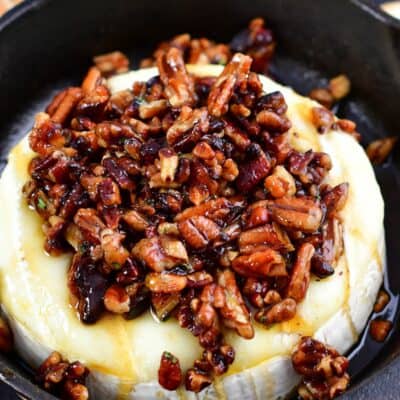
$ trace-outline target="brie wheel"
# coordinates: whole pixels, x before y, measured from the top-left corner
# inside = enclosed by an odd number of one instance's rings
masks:
[[[311,335],[344,353],[356,342],[367,321],[382,281],[385,259],[383,221],[383,200],[370,163],[360,145],[349,135],[339,131],[332,131],[322,135],[318,134],[311,121],[311,109],[318,104],[265,77],[260,76],[265,92],[282,91],[288,105],[288,116],[292,123],[291,138],[294,148],[303,151],[311,149],[328,153],[332,157],[333,167],[326,180],[333,185],[349,181],[349,198],[342,212],[345,250],[336,267],[334,275],[323,280],[313,278],[304,301],[299,304],[297,315],[293,320],[274,325],[269,330],[255,323],[255,338],[246,340],[231,332],[227,332],[226,339],[236,350],[236,359],[226,375],[198,395],[181,390],[169,392],[161,388],[157,381],[157,373],[162,352],[166,349],[179,358],[183,370],[187,370],[202,351],[194,337],[174,320],[158,323],[147,313],[131,322],[115,315],[107,315],[92,326],[82,325],[70,304],[66,278],[71,256],[48,257],[43,250],[44,238],[41,218],[28,207],[21,190],[28,178],[28,164],[34,155],[25,137],[10,153],[8,162],[0,181],[0,242],[1,302],[15,336],[16,347],[22,358],[36,368],[52,350],[58,351],[70,361],[80,360],[90,368],[89,386],[92,400],[121,398],[134,399],[274,399],[286,397],[298,383],[300,378],[293,370],[290,355],[301,335]],[[134,81],[145,81],[158,74],[156,68],[148,68],[113,77],[107,82],[112,92],[129,88]],[[189,72],[201,76],[218,76],[224,67],[213,65],[208,66],[188,65]]]

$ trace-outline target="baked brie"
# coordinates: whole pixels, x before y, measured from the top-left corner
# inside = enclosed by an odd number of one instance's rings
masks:
[[[28,167],[35,154],[30,148],[28,138],[24,138],[11,152],[0,182],[1,223],[0,232],[1,303],[14,334],[17,351],[26,362],[36,368],[54,349],[70,360],[79,359],[90,368],[89,387],[91,398],[97,400],[118,398],[141,399],[275,399],[288,397],[301,379],[292,367],[291,355],[301,336],[310,336],[337,349],[341,353],[346,353],[358,339],[367,322],[382,280],[385,263],[385,252],[383,222],[384,210],[383,200],[370,163],[363,149],[352,136],[336,127],[320,134],[313,122],[312,109],[319,105],[264,76],[259,76],[265,93],[281,91],[288,106],[287,115],[292,125],[289,131],[291,145],[300,152],[311,150],[327,153],[333,164],[324,182],[332,186],[349,182],[348,198],[340,214],[343,229],[344,251],[334,265],[335,273],[323,280],[312,275],[305,299],[298,303],[295,318],[274,324],[267,328],[258,323],[254,323],[254,338],[246,339],[227,328],[224,339],[235,349],[236,357],[228,371],[199,393],[189,392],[182,388],[170,392],[159,385],[157,375],[162,353],[167,350],[179,360],[182,370],[187,370],[203,353],[197,339],[187,330],[181,328],[175,318],[159,323],[149,311],[130,321],[114,314],[106,314],[93,325],[85,325],[77,317],[75,308],[71,304],[67,278],[72,256],[68,253],[53,257],[43,251],[44,236],[41,217],[30,209],[21,191],[29,178]],[[147,68],[111,77],[106,83],[112,94],[131,88],[134,82],[146,81],[158,75],[157,68]],[[199,77],[218,77],[224,68],[218,65],[187,65],[188,72]]]

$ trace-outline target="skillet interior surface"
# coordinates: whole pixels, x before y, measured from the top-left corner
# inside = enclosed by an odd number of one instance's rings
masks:
[[[350,77],[353,87],[351,96],[338,106],[337,112],[341,117],[356,120],[365,144],[374,139],[400,132],[397,103],[400,92],[400,25],[359,1],[303,0],[254,0],[250,3],[238,0],[169,1],[87,0],[28,0],[0,20],[0,154],[1,169],[5,164],[8,151],[31,127],[33,118],[60,88],[73,84],[79,84],[94,55],[117,49],[129,54],[134,68],[142,57],[147,56],[158,42],[179,33],[189,32],[194,36],[205,36],[220,41],[228,41],[255,16],[263,16],[277,36],[278,48],[270,73],[275,79],[294,88],[305,95],[313,88],[326,82],[328,78],[343,72]],[[375,372],[398,356],[400,349],[400,339],[396,329],[398,324],[398,296],[400,285],[400,272],[397,267],[400,260],[400,249],[396,242],[400,234],[400,191],[399,152],[397,147],[387,163],[375,169],[386,203],[386,235],[388,267],[385,286],[392,293],[391,302],[381,316],[394,321],[395,329],[384,344],[373,342],[365,332],[350,354],[353,387],[346,396],[350,398],[359,385]],[[23,376],[29,376],[29,371],[17,359],[6,359],[0,355],[0,378],[10,383],[20,392],[33,399],[54,399],[29,383]]]

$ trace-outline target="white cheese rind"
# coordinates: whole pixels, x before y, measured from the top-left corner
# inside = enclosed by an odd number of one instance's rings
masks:
[[[299,306],[299,312],[294,320],[277,325],[267,330],[257,325],[255,338],[251,341],[245,340],[232,333],[227,334],[228,341],[236,348],[236,359],[228,375],[198,395],[184,391],[168,392],[161,388],[156,381],[157,368],[162,351],[169,350],[177,356],[185,369],[201,352],[195,338],[172,321],[158,325],[148,314],[134,321],[127,322],[118,317],[110,317],[89,328],[78,322],[74,312],[69,305],[65,276],[70,260],[69,256],[50,258],[42,253],[43,239],[38,216],[28,209],[21,193],[22,186],[28,178],[27,165],[33,155],[26,140],[14,149],[0,181],[0,217],[2,224],[0,231],[0,258],[2,305],[9,317],[16,339],[17,348],[25,359],[35,366],[54,348],[71,360],[78,359],[88,364],[92,371],[89,383],[92,399],[99,400],[119,397],[134,399],[272,399],[285,397],[300,380],[291,365],[290,354],[300,335],[312,335],[344,352],[355,343],[370,313],[382,279],[384,263],[383,201],[370,164],[362,148],[348,135],[337,131],[319,136],[311,122],[311,109],[316,103],[266,78],[260,77],[266,92],[281,90],[288,104],[288,115],[292,122],[292,144],[298,149],[304,151],[311,149],[330,153],[334,166],[329,176],[330,183],[337,184],[347,180],[350,184],[349,200],[343,212],[344,226],[345,255],[340,259],[333,276],[320,282],[313,279],[306,298]],[[146,80],[158,74],[154,67],[111,78],[108,83],[113,92],[130,87],[134,81]],[[218,75],[222,70],[222,66],[188,66],[191,72],[198,75]]]

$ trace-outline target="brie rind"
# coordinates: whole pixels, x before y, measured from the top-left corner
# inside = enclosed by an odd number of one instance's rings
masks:
[[[382,281],[385,259],[383,220],[383,200],[370,163],[360,145],[349,135],[340,131],[332,131],[320,136],[311,122],[311,108],[318,104],[265,77],[260,76],[265,92],[281,91],[288,105],[288,116],[292,122],[291,137],[292,145],[301,152],[311,149],[328,153],[332,157],[333,167],[328,176],[327,182],[333,185],[343,182],[350,183],[349,197],[342,214],[343,220],[345,251],[336,266],[334,275],[321,281],[313,278],[305,300],[300,304],[295,319],[266,329],[255,323],[255,338],[246,340],[231,332],[226,334],[227,341],[236,349],[236,359],[227,374],[197,396],[180,388],[177,392],[169,392],[161,388],[157,381],[157,372],[162,351],[168,350],[178,357],[185,371],[202,352],[196,339],[173,320],[158,324],[148,313],[132,321],[126,321],[118,316],[107,315],[93,326],[86,326],[78,321],[75,310],[70,306],[66,277],[71,256],[49,257],[43,251],[44,237],[41,228],[42,222],[37,214],[29,209],[21,191],[23,185],[29,179],[27,167],[34,154],[30,149],[26,137],[11,151],[8,164],[0,180],[1,225],[0,236],[1,303],[14,332],[17,350],[30,365],[37,366],[54,349],[70,360],[79,360],[87,364],[91,371],[89,386],[92,399],[99,400],[117,398],[144,399],[273,399],[286,397],[300,380],[292,368],[290,354],[301,335],[311,335],[345,353],[356,342],[367,321]],[[128,89],[134,81],[145,81],[158,74],[156,67],[131,72],[108,79],[111,92]],[[213,65],[189,65],[188,70],[198,76],[218,76],[224,67]]]

